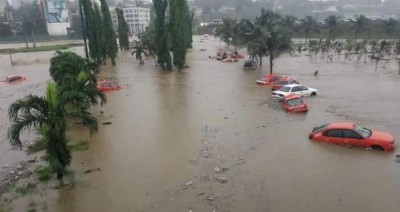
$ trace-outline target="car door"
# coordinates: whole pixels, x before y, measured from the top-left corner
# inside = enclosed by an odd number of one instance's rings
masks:
[[[343,144],[343,139],[342,130],[340,129],[332,129],[325,131],[322,135],[324,136],[323,141],[336,144]]]
[[[366,143],[363,138],[363,137],[359,135],[359,134],[352,130],[346,129],[343,130],[343,135],[344,143],[347,145],[359,147],[366,147]]]
[[[299,86],[296,86],[292,87],[290,94],[291,93],[292,93],[296,94],[301,95],[301,90],[300,92]]]
[[[305,96],[309,96],[310,94],[310,93],[307,87],[303,86],[300,86],[298,87],[300,95]]]

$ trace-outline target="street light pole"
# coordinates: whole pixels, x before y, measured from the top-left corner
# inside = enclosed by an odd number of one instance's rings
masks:
[[[86,35],[86,28],[84,20],[82,8],[81,4],[81,0],[78,0],[79,4],[79,9],[81,18],[82,26],[82,31],[84,43],[85,49],[85,53],[87,62],[89,63],[89,55],[87,46]]]

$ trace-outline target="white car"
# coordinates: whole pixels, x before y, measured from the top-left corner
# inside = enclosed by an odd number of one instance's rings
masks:
[[[280,99],[287,96],[291,94],[297,94],[303,96],[314,96],[318,94],[318,89],[313,88],[309,88],[299,84],[289,84],[291,85],[286,85],[282,87],[278,90],[272,92],[272,96]]]

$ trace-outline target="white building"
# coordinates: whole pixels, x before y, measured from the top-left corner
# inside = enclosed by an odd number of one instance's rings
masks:
[[[133,5],[125,5],[122,9],[125,20],[127,23],[129,27],[129,31],[132,35],[133,34],[140,32],[144,32],[149,25],[150,23],[150,9],[148,8],[144,8],[138,7],[132,4]],[[118,20],[116,10],[116,8],[112,8],[111,11],[112,22],[115,30],[119,29],[118,28]]]

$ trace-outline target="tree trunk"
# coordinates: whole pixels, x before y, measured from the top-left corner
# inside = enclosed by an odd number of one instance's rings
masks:
[[[29,48],[29,45],[27,40],[25,31],[24,30],[23,35],[26,46],[26,48]]]
[[[260,57],[260,67],[262,67],[262,56],[258,56]]]
[[[273,62],[274,58],[273,53],[271,53],[269,58],[270,62],[270,74],[274,73],[273,72]]]
[[[400,58],[398,61],[399,66],[398,73],[400,76]]]
[[[35,38],[34,31],[33,29],[32,32],[32,36],[33,48],[36,48]]]
[[[59,187],[64,187],[65,185],[64,179],[63,178],[64,174],[61,172],[57,172],[57,179],[59,183]]]

